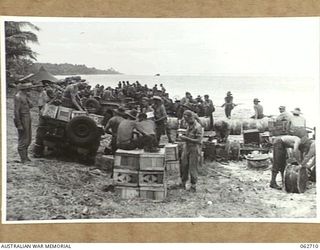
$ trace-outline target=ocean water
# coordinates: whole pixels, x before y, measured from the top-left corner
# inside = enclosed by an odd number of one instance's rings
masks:
[[[231,91],[234,98],[234,103],[241,104],[233,110],[233,114],[242,111],[242,116],[249,117],[253,115],[253,99],[257,98],[261,101],[260,103],[264,108],[264,115],[276,115],[279,113],[278,108],[281,104],[287,107],[287,111],[292,111],[294,108],[299,107],[307,121],[307,126],[314,127],[319,120],[319,82],[317,78],[254,76],[159,76],[126,75],[81,75],[82,78],[87,80],[93,87],[97,84],[107,86],[116,87],[119,81],[129,81],[130,83],[138,81],[142,84],[147,84],[150,88],[157,84],[163,84],[172,99],[179,99],[183,97],[186,91],[189,91],[193,97],[202,96],[208,94],[217,107],[222,105],[227,91]],[[61,79],[66,76],[56,76]]]

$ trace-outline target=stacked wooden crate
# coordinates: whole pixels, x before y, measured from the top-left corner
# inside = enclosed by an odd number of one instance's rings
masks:
[[[116,191],[120,194],[121,198],[131,198],[139,196],[143,198],[161,200],[165,198],[167,194],[167,183],[165,170],[164,149],[162,149],[156,153],[150,153],[143,150],[117,150],[115,156],[113,178]]]
[[[167,170],[169,174],[178,172],[178,174],[180,170],[179,151],[178,144],[167,144],[165,147],[165,160],[166,170]]]

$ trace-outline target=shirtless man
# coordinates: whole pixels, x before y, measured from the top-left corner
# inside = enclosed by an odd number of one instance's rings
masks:
[[[79,88],[81,88],[85,85],[84,84],[83,82],[76,82],[72,84],[71,84],[65,88],[64,93],[63,91],[62,103],[61,105],[65,107],[70,108],[76,109],[81,111],[85,110],[81,107],[79,93]]]

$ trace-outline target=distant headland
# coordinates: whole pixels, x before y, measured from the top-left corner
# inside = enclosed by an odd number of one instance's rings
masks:
[[[40,68],[42,66],[49,72],[54,75],[78,75],[99,74],[123,74],[112,68],[107,69],[105,70],[97,69],[94,67],[90,68],[83,64],[74,64],[64,63],[60,64],[46,63],[34,63],[32,69],[33,67],[32,71],[37,72]]]

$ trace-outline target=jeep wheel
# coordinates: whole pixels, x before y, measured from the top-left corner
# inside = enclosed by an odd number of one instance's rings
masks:
[[[86,100],[85,99],[84,105],[83,103],[85,109],[90,113],[92,113],[97,114],[101,108],[101,106],[99,102],[99,101],[94,98],[90,98]]]
[[[99,130],[97,126],[94,121],[90,118],[85,116],[77,116],[79,117],[74,117],[68,124],[66,129],[66,133],[69,140],[69,141],[75,145],[80,146],[88,146],[88,144],[93,143],[99,140],[100,135]]]

